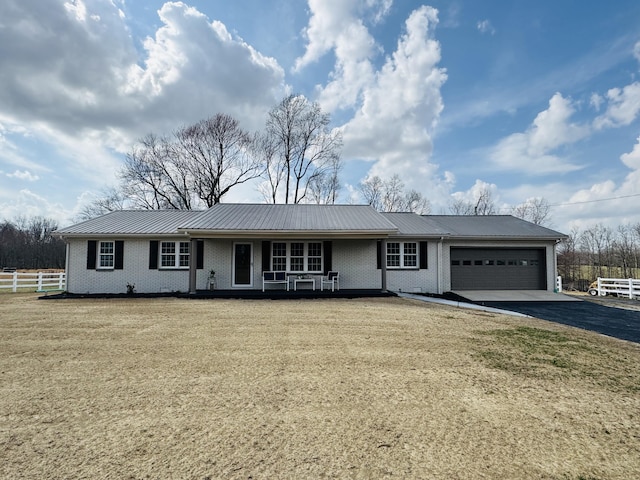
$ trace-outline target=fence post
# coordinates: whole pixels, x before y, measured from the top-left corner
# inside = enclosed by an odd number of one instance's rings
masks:
[[[633,280],[634,279],[630,278],[628,280],[628,297],[629,299],[633,299],[633,288],[634,288],[633,284]]]
[[[601,277],[598,277],[597,280],[598,297],[599,296],[603,296],[602,292],[601,291]]]
[[[12,291],[13,293],[17,292],[18,276],[17,269],[14,273],[13,271]]]
[[[43,276],[42,272],[38,272],[37,283],[37,290],[42,290],[42,282]]]
[[[65,277],[66,273],[67,272],[59,272],[59,283],[58,288],[61,290],[63,290],[63,283],[67,283],[65,282],[63,282],[63,278]]]

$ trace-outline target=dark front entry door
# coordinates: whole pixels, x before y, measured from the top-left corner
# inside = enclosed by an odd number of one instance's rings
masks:
[[[252,269],[253,263],[252,244],[248,243],[236,243],[234,246],[234,277],[233,282],[234,286],[243,286],[248,287],[252,286],[252,280],[253,274]]]

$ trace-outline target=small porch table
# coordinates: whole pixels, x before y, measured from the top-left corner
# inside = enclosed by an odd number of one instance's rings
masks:
[[[295,277],[293,278],[294,284],[294,291],[297,291],[297,287],[298,283],[310,283],[313,290],[315,291],[315,279],[311,277],[305,278],[299,278]]]

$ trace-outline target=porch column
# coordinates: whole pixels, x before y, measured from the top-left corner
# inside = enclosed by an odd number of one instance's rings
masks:
[[[191,238],[190,243],[189,269],[189,294],[196,294],[196,282],[197,260],[197,248],[198,246],[196,238]]]
[[[386,238],[381,240],[381,270],[382,290],[385,291],[387,290],[387,242]]]

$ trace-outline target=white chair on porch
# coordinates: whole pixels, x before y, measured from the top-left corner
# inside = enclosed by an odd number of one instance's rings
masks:
[[[323,276],[321,280],[321,292],[324,288],[324,285],[331,285],[331,290],[335,292],[335,289],[339,290],[339,272],[335,271],[329,271],[326,276]]]

